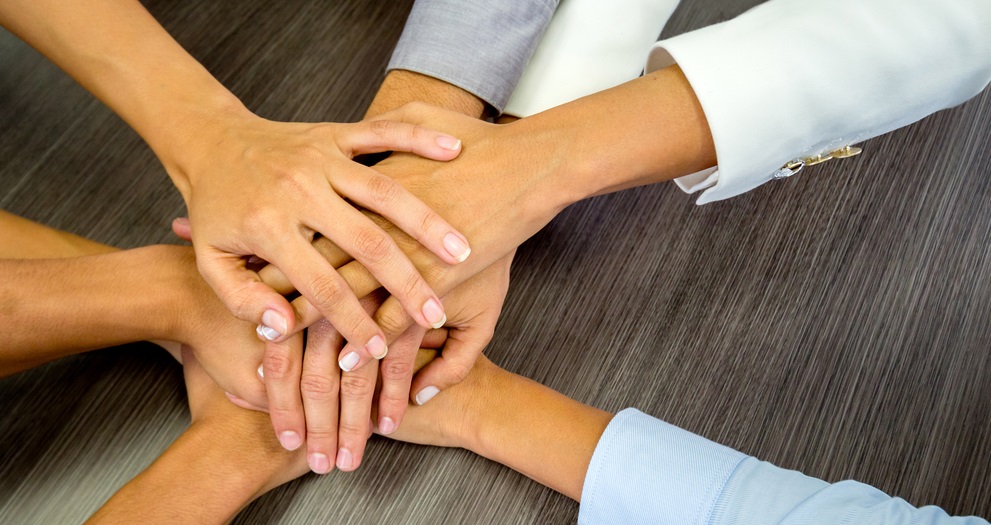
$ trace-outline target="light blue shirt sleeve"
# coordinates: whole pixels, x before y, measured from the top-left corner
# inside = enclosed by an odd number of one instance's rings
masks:
[[[387,69],[399,69],[412,71],[443,80],[474,94],[501,112],[514,90],[557,7],[559,0],[417,0],[414,5]]]
[[[893,498],[870,486],[854,481],[844,481],[832,484],[763,462],[632,409],[627,409],[616,415],[605,431],[594,452],[583,487],[578,524],[763,525],[926,524],[988,525],[988,521],[975,517],[951,517],[939,508],[931,506],[916,508],[900,498]]]

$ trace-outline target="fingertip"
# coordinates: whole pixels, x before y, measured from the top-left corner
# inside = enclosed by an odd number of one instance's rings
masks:
[[[468,258],[471,253],[471,249],[466,238],[461,234],[454,232],[449,232],[443,237],[442,242],[445,249],[449,255],[453,258],[456,263],[462,263]]]
[[[459,139],[450,135],[439,133],[435,138],[435,143],[439,146],[442,151],[441,156],[452,159],[457,157],[462,150],[462,141]],[[435,159],[438,160],[446,160],[444,159]]]
[[[433,384],[422,389],[415,394],[414,400],[417,404],[421,406],[425,404],[435,397],[441,390]]]
[[[350,372],[357,367],[361,360],[361,356],[355,351],[345,348],[338,362],[340,368],[345,372]]]
[[[299,448],[302,444],[302,437],[296,431],[286,430],[288,431],[283,431],[278,434],[278,439],[281,445],[284,448],[289,451],[293,451]]]
[[[336,465],[339,470],[346,472],[352,471],[357,467],[354,455],[349,449],[341,447],[338,451],[336,458]]]
[[[326,454],[319,452],[315,452],[307,454],[307,464],[314,473],[323,475],[328,473],[333,470],[334,465]]]
[[[385,416],[385,417],[380,418],[378,425],[378,430],[381,435],[387,436],[393,433],[397,430],[398,426],[395,420],[390,417]]]

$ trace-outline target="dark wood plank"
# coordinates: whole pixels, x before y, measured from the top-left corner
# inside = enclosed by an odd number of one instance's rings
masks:
[[[828,164],[786,182],[769,184],[734,200],[700,207],[669,184],[589,200],[571,208],[520,249],[504,315],[487,354],[498,363],[583,401],[614,411],[630,405],[748,453],[831,481],[854,477],[918,504],[939,504],[952,513],[991,515],[991,261],[988,256],[991,239],[991,95],[985,93],[968,103],[866,144],[862,157]],[[0,382],[0,523],[78,523],[166,447],[188,422],[178,369],[149,345],[136,345],[72,358]],[[152,154],[123,123],[30,49],[0,32],[0,208],[123,247],[172,241],[167,223],[184,208]],[[269,118],[306,120],[358,119],[378,84],[411,2],[194,2],[148,2],[153,12],[182,43],[251,107]],[[506,469],[462,451],[430,449],[375,439],[359,473],[305,477],[262,498],[239,517],[238,523],[566,523],[576,520],[578,505]],[[686,1],[665,32],[673,34],[731,18],[758,1]]]

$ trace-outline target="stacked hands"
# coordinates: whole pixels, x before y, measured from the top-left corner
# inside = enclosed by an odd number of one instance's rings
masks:
[[[228,127],[211,162],[226,167],[219,172],[211,166],[167,167],[188,203],[190,218],[177,219],[172,226],[177,235],[193,242],[202,281],[190,270],[187,306],[200,309],[178,339],[188,345],[199,364],[237,406],[268,412],[278,440],[288,451],[306,445],[307,461],[314,473],[357,469],[371,431],[391,435],[401,426],[409,401],[422,406],[439,392],[464,380],[491,338],[508,288],[509,269],[515,247],[546,224],[564,205],[531,202],[532,186],[541,182],[532,168],[524,179],[525,154],[507,155],[510,135],[501,127],[423,104],[414,104],[357,124],[282,124],[262,120]],[[442,332],[447,337],[439,356],[414,375],[414,361],[425,338],[436,341]],[[350,160],[355,155],[391,150],[400,152],[370,168]],[[262,203],[258,198],[231,199],[229,195],[268,196]],[[176,258],[191,269],[189,252]],[[489,198],[476,203],[484,187]]]

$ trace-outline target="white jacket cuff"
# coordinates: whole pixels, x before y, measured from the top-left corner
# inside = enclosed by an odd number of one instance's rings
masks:
[[[991,2],[984,0],[829,0],[771,0],[732,20],[659,42],[650,50],[647,72],[678,64],[693,87],[708,121],[717,152],[718,172],[681,178],[678,182],[683,189],[704,190],[697,203],[701,204],[724,199],[746,192],[772,179],[776,171],[791,161],[831,152],[904,126],[942,109],[961,103],[981,91],[991,77]]]

